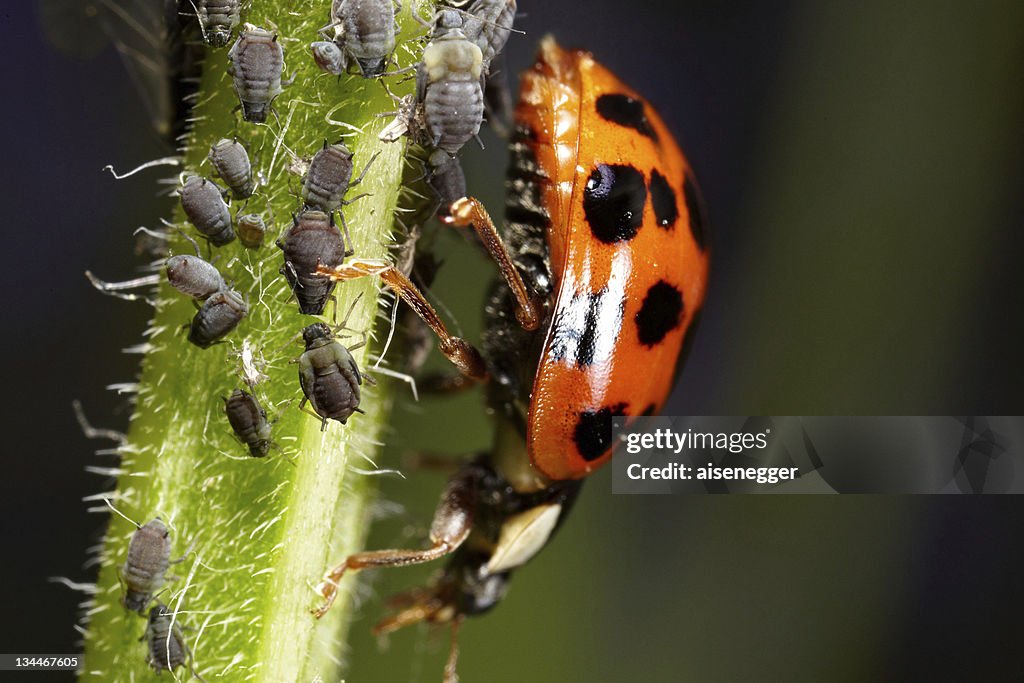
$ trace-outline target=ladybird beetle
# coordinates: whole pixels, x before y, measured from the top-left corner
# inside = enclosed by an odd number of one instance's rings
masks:
[[[376,274],[418,312],[441,339],[440,348],[466,376],[488,378],[488,397],[498,419],[494,449],[462,466],[448,482],[432,524],[429,549],[358,552],[327,573],[319,589],[326,600],[315,613],[320,617],[333,602],[338,582],[346,570],[420,563],[451,555],[444,571],[429,587],[414,590],[398,599],[402,609],[375,627],[382,634],[415,622],[452,623],[454,634],[445,679],[454,680],[457,651],[454,633],[465,616],[486,612],[503,598],[510,573],[540,551],[566,516],[585,477],[610,459],[612,416],[643,416],[658,411],[666,400],[702,308],[709,266],[702,207],[692,170],[667,127],[650,105],[586,52],[561,49],[550,36],[543,40],[536,64],[523,75],[510,148],[505,227],[499,233],[478,201],[466,197],[452,204],[450,224],[473,227],[499,265],[506,282],[495,287],[486,306],[482,353],[448,332],[420,293],[394,267],[382,262],[358,261],[319,271],[341,281]]]

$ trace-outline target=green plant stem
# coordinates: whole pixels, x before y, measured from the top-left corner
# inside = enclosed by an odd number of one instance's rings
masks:
[[[346,577],[334,609],[319,623],[309,612],[319,601],[313,589],[327,567],[362,546],[373,489],[369,477],[352,469],[369,470],[388,411],[387,377],[376,387],[364,385],[362,410],[344,426],[332,421],[322,433],[319,420],[297,410],[301,396],[294,359],[303,349],[295,335],[315,318],[301,315],[278,271],[283,259],[272,243],[298,210],[302,163],[327,140],[343,139],[354,153],[356,175],[378,150],[379,155],[358,191],[372,193],[344,209],[358,257],[385,259],[404,166],[404,143],[383,144],[377,137],[396,105],[380,83],[348,75],[340,79],[317,71],[307,47],[328,20],[329,2],[294,6],[282,0],[253,0],[244,20],[275,29],[285,50],[286,77],[295,79],[277,99],[266,126],[247,123],[234,110],[237,100],[226,72],[227,50],[209,50],[194,111],[195,123],[184,158],[186,172],[211,175],[205,153],[216,139],[235,136],[247,146],[262,183],[246,204],[233,203],[232,212],[262,212],[268,225],[268,243],[254,252],[236,242],[216,250],[217,264],[231,284],[249,297],[250,314],[224,343],[204,350],[189,344],[184,326],[195,312],[190,301],[165,285],[161,285],[138,388],[136,409],[124,448],[116,491],[105,495],[125,514],[142,524],[159,515],[171,527],[172,558],[192,550],[172,571],[158,599],[173,608],[194,656],[194,669],[207,680],[282,682],[339,679],[338,664],[351,604],[352,580]],[[87,615],[83,679],[110,681],[159,680],[147,665],[144,644],[145,619],[121,608],[118,569],[124,563],[133,525],[114,515],[101,551],[97,593]],[[239,353],[246,341],[268,377],[252,390],[273,419],[276,448],[266,459],[255,459],[233,438],[220,400],[242,384]],[[378,281],[368,278],[337,287],[339,317],[359,298],[346,325],[351,331],[371,333],[377,312]],[[402,67],[417,60],[419,25],[412,21],[406,2],[397,57]],[[354,354],[361,368],[370,368],[379,344],[374,340]],[[188,253],[190,246],[177,235],[171,241],[172,253]],[[388,84],[398,95],[412,88],[397,77]],[[178,225],[195,235],[179,212]]]

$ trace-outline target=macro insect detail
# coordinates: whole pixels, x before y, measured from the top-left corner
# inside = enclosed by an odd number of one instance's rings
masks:
[[[145,640],[147,645],[147,663],[158,675],[163,671],[173,672],[181,666],[187,666],[191,675],[202,681],[205,681],[194,669],[192,663],[192,654],[185,641],[181,625],[175,621],[175,615],[162,603],[158,603],[150,609],[145,633],[140,640]]]
[[[378,278],[425,323],[395,345],[416,347],[418,331],[459,371],[448,387],[484,384],[487,406],[496,423],[491,449],[457,465],[444,486],[425,545],[419,548],[352,552],[324,572],[316,605],[281,599],[292,621],[307,605],[321,618],[337,599],[339,582],[353,570],[445,560],[435,579],[398,597],[394,611],[374,629],[381,635],[417,622],[451,625],[453,636],[445,680],[456,680],[456,631],[467,617],[485,613],[504,600],[513,574],[543,550],[567,517],[587,476],[612,458],[611,419],[655,413],[665,402],[703,306],[709,259],[694,173],[664,123],[648,102],[584,53],[544,41],[535,65],[525,73],[511,131],[504,225],[495,225],[483,203],[470,196],[458,154],[478,134],[489,106],[487,84],[505,68],[497,61],[514,28],[516,0],[438,3],[429,31],[396,50],[398,1],[333,0],[328,24],[310,47],[320,69],[346,78],[314,77],[274,105],[284,86],[284,45],[307,44],[319,25],[299,11],[265,18],[270,30],[241,22],[237,0],[196,0],[194,21],[184,4],[178,8],[211,47],[232,46],[226,54],[203,49],[212,64],[227,64],[236,103],[215,70],[195,99],[179,194],[181,209],[208,245],[191,253],[159,258],[144,277],[121,283],[93,283],[107,293],[163,282],[187,297],[197,310],[187,326],[187,342],[211,352],[191,351],[176,319],[186,302],[160,288],[150,301],[158,310],[144,346],[154,359],[144,367],[140,427],[124,438],[127,476],[145,477],[144,499],[176,526],[206,531],[208,557],[197,558],[183,590],[165,599],[172,604],[186,591],[211,639],[192,643],[205,657],[224,623],[258,624],[250,599],[210,588],[231,585],[236,572],[265,594],[266,580],[307,583],[325,568],[284,546],[295,530],[314,528],[322,517],[292,503],[304,493],[321,514],[329,496],[306,476],[313,465],[320,483],[367,473],[339,462],[374,438],[382,420],[361,419],[367,429],[327,429],[331,420],[346,425],[355,413],[375,412],[364,390],[381,373],[390,335],[373,367],[355,357],[370,332],[365,314],[361,341],[348,346],[340,326],[301,317],[338,314],[335,293],[352,298],[357,278]],[[146,616],[146,662],[157,674],[185,667],[197,677],[179,613],[160,602],[171,559],[168,526],[158,518],[133,533],[120,575],[125,609]],[[483,309],[484,327],[477,345],[453,332],[422,291],[444,258],[430,251],[432,234],[416,245],[432,212],[443,230],[468,228],[499,269]],[[406,87],[399,119],[414,151],[389,150],[388,169],[374,168],[374,125],[396,94]],[[269,664],[257,654],[214,651],[202,670],[220,670],[224,679]],[[401,188],[419,169],[401,167],[411,159],[424,165],[423,179],[438,198],[437,208],[414,187]],[[384,259],[393,226],[400,223],[409,244],[400,259]],[[225,356],[241,358],[242,390],[225,378]],[[296,454],[294,473],[267,455],[284,446]],[[369,176],[375,196],[345,210],[365,194],[345,198]],[[250,457],[222,457],[230,433]],[[287,368],[297,337],[262,356],[300,328],[303,348]],[[389,363],[422,363],[422,343],[407,354]],[[261,250],[272,228],[282,257]],[[151,231],[169,253],[180,237]],[[278,421],[265,408],[310,413]],[[299,189],[289,182],[313,149]],[[289,630],[286,637],[305,638],[315,629],[310,627]],[[347,447],[342,457],[307,458]],[[212,503],[197,512],[188,507],[201,497]],[[300,578],[292,571],[296,558],[309,570]],[[245,507],[225,524],[228,505]],[[360,246],[356,256],[344,209]],[[127,501],[138,492],[122,479]],[[197,461],[177,460],[179,446]],[[415,69],[415,95],[405,76]],[[244,10],[263,21],[260,7]],[[188,416],[193,403],[206,412]]]
[[[211,147],[208,157],[218,176],[227,184],[231,191],[234,199],[242,200],[246,199],[252,195],[255,187],[252,172],[252,168],[248,153],[244,146],[236,140],[222,139]]]
[[[230,210],[224,199],[224,192],[213,180],[193,175],[188,178],[180,191],[180,199],[182,207],[189,220],[209,243],[219,247],[231,243],[236,237],[232,224]]]
[[[216,292],[205,300],[193,318],[190,324],[188,338],[190,342],[201,348],[208,348],[222,339],[235,329],[241,321],[248,313],[249,308],[247,303],[239,292],[229,289],[225,289]]]
[[[160,519],[155,519],[136,529],[130,540],[126,560],[119,573],[124,587],[122,605],[128,610],[142,614],[156,593],[163,585],[165,576],[170,564],[171,543],[168,529]]]
[[[317,415],[322,421],[321,430],[326,429],[328,420],[332,419],[344,424],[353,413],[359,411],[363,378],[350,352],[362,346],[362,342],[347,348],[335,339],[330,327],[323,323],[313,323],[302,331],[305,350],[297,360],[300,385],[304,395],[302,406],[308,401]]]
[[[511,573],[541,551],[568,514],[585,478],[612,457],[611,425],[614,415],[639,416],[658,411],[667,398],[703,305],[708,269],[703,217],[691,168],[667,127],[647,102],[585,52],[565,50],[546,37],[534,66],[523,75],[510,148],[505,225],[498,230],[479,201],[467,197],[450,205],[448,224],[473,228],[499,266],[504,283],[494,288],[486,305],[480,369],[466,362],[473,347],[449,334],[421,293],[391,267],[358,261],[318,271],[340,281],[375,275],[408,302],[440,338],[440,348],[466,377],[488,380],[488,399],[497,421],[493,450],[466,463],[450,478],[434,516],[426,549],[369,551],[351,555],[326,573],[319,589],[325,601],[314,611],[321,617],[332,604],[343,574],[368,567],[403,566],[449,557],[443,571],[428,587],[411,590],[396,599],[400,611],[377,624],[376,633],[386,633],[415,622],[450,623],[454,633],[445,680],[454,680],[457,651],[454,634],[464,618],[487,611],[503,598]]]
[[[356,179],[352,181],[353,167],[353,153],[341,142],[329,144],[325,141],[323,147],[312,157],[303,185],[301,195],[306,207],[318,209],[327,212],[333,211],[356,200],[364,195],[345,201],[344,196],[350,188],[360,184],[379,153],[373,156]]]
[[[225,404],[224,409],[235,436],[242,443],[247,446],[252,457],[260,458],[268,455],[271,444],[271,428],[265,411],[259,404],[254,396],[242,390],[235,389],[230,396],[223,399]]]
[[[237,216],[236,229],[240,241],[246,248],[253,249],[258,249],[262,247],[266,233],[266,226],[261,214],[250,213]]]
[[[188,236],[184,235],[193,245],[195,249],[195,255],[172,255],[165,261],[165,270],[168,283],[178,291],[197,300],[203,301],[215,293],[228,288],[223,276],[214,265],[199,256],[199,246]]]
[[[334,223],[332,216],[319,210],[308,209],[294,217],[293,224],[276,244],[283,251],[284,263],[279,272],[284,275],[298,302],[301,314],[321,315],[336,285],[330,278],[316,273],[318,265],[341,264],[348,253],[346,249],[346,241]]]
[[[442,10],[438,16],[433,34],[425,49],[417,73],[417,101],[421,103],[423,122],[428,143],[452,155],[457,154],[464,144],[477,135],[483,120],[484,105],[483,94],[483,56],[480,47],[468,39],[464,32],[462,15],[454,10]]]
[[[463,31],[468,39],[473,42],[481,49],[482,67],[485,74],[489,71],[491,63],[502,50],[510,37],[517,9],[517,0],[477,0],[468,7],[464,16]]]
[[[348,71],[353,63],[364,78],[374,78],[384,75],[388,62],[396,46],[395,0],[333,0],[330,13],[331,23],[321,31],[327,41],[318,41],[311,46],[316,62],[321,69],[339,76]]]
[[[284,68],[284,60],[283,51],[276,35],[264,29],[247,23],[228,53],[228,72],[233,78],[233,83],[245,120],[254,123],[264,123],[273,101],[282,91],[282,76]]]
[[[204,39],[211,47],[222,48],[226,46],[230,40],[232,32],[240,21],[240,0],[196,0],[194,5]]]

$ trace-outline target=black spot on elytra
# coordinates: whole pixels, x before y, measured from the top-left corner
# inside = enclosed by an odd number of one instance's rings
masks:
[[[668,229],[673,229],[679,216],[675,193],[664,176],[655,169],[651,173],[650,187],[651,201],[657,223],[661,227]]]
[[[596,110],[602,118],[622,126],[633,129],[657,143],[658,135],[651,125],[646,115],[644,103],[641,101],[624,94],[605,94],[598,97],[596,104]]]
[[[584,192],[583,205],[586,218],[594,236],[601,241],[608,244],[631,240],[637,233],[642,224],[642,215],[647,193],[643,174],[632,166],[598,164],[588,178]]]
[[[654,415],[657,410],[656,404],[649,404],[643,411],[641,414],[643,416],[650,416]]]
[[[684,305],[682,294],[676,287],[662,280],[652,286],[647,292],[640,310],[635,317],[637,325],[639,341],[646,346],[652,347],[662,341],[666,335],[681,324]]]
[[[594,293],[575,293],[567,307],[559,313],[552,325],[551,353],[554,359],[568,362],[580,367],[588,367],[598,360],[604,361],[614,347],[614,341],[618,336],[624,312],[624,301],[613,299],[606,288]]]
[[[580,413],[574,432],[573,438],[581,457],[587,461],[593,461],[604,455],[612,444],[612,416],[622,414],[628,404],[620,403],[595,410],[587,410]]]
[[[689,218],[689,227],[694,238],[701,250],[705,250],[705,236],[706,218],[702,200],[691,172],[687,171],[684,182],[684,195]]]

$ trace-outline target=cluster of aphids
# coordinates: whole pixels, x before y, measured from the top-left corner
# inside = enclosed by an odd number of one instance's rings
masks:
[[[484,115],[484,85],[490,64],[508,39],[517,6],[514,0],[477,0],[463,9],[447,8],[438,11],[421,59],[415,67],[417,92],[402,102],[402,111],[381,137],[393,141],[405,134],[428,150],[428,180],[438,195],[438,205],[444,207],[465,194],[465,181],[456,156],[463,145],[478,134]],[[337,284],[316,270],[339,267],[354,252],[341,208],[365,195],[344,199],[349,189],[361,183],[376,157],[371,158],[354,180],[353,153],[342,143],[325,143],[311,158],[301,189],[301,207],[275,245],[284,253],[280,271],[291,288],[301,314],[322,316]],[[228,201],[248,202],[258,187],[246,146],[237,139],[222,139],[210,148],[208,161],[225,188],[213,178],[187,174],[179,192],[182,209],[190,224],[213,249],[238,241],[253,251],[262,248],[268,227],[259,213],[241,213],[233,218]],[[320,31],[327,40],[312,42],[312,56],[322,69],[338,75],[349,72],[373,79],[405,70],[388,71],[396,43],[396,8],[391,0],[333,0],[329,24]],[[171,286],[194,301],[197,309],[189,325],[188,341],[204,350],[226,339],[249,313],[248,297],[233,288],[212,262],[204,259],[194,241],[195,255],[174,255],[166,260],[166,278]],[[349,351],[324,323],[313,323],[302,331],[306,349],[298,360],[303,402],[309,401],[325,428],[329,418],[343,423],[359,408],[361,375]],[[273,100],[283,91],[284,53],[276,33],[245,23],[228,51],[228,67],[244,121],[262,124],[273,111]],[[272,443],[266,413],[251,394],[237,389],[226,401],[226,412],[234,431],[256,457],[266,455]],[[226,47],[240,22],[238,6],[233,0],[209,0],[195,4],[204,39],[213,47]],[[118,288],[118,284],[98,283],[106,292]]]
[[[192,664],[192,654],[185,641],[183,631],[175,613],[171,612],[165,604],[157,599],[162,588],[170,565],[182,561],[184,557],[172,561],[170,533],[165,523],[157,518],[140,527],[136,522],[136,530],[131,537],[125,562],[117,571],[123,590],[121,603],[125,609],[148,619],[142,639],[146,641],[147,663],[158,673],[164,670],[172,671],[186,665],[196,678],[203,680],[195,671]]]
[[[436,14],[420,61],[415,65],[416,94],[403,100],[399,116],[380,137],[392,141],[406,135],[426,150],[427,178],[442,208],[466,194],[465,179],[455,155],[479,132],[484,116],[484,90],[491,63],[507,41],[516,11],[516,0],[476,0],[451,4]],[[349,189],[360,184],[377,156],[371,157],[354,180],[353,153],[342,143],[325,143],[310,159],[300,192],[300,208],[275,244],[283,254],[279,272],[289,284],[301,314],[321,316],[337,284],[321,271],[341,266],[354,251],[341,208],[365,195],[345,199]],[[213,172],[207,176],[186,173],[177,194],[187,221],[209,246],[208,253],[238,240],[249,250],[263,249],[268,228],[261,214],[243,212],[260,185],[247,149],[237,138],[224,138],[211,146],[207,159]],[[276,33],[248,24],[241,26],[238,0],[198,0],[193,4],[205,43],[214,48],[226,48],[237,31],[228,53],[228,68],[244,121],[258,125],[274,114],[273,101],[283,91],[284,53]],[[158,672],[190,664],[190,653],[179,626],[165,605],[156,600],[169,566],[171,547],[167,526],[158,518],[134,531],[119,575],[124,589],[122,604],[128,610],[147,617],[148,663]],[[334,0],[322,40],[311,43],[312,56],[322,69],[333,74],[353,73],[373,79],[408,71],[391,68],[396,44],[396,7],[391,0]],[[238,291],[192,237],[182,231],[195,253],[171,255],[163,263],[164,278],[175,290],[190,298],[197,309],[188,326],[187,341],[203,350],[226,340],[249,313],[248,296]],[[301,330],[305,350],[297,360],[301,390],[326,429],[328,419],[343,423],[359,409],[362,375],[351,353],[358,345],[346,347],[335,338],[336,329],[316,321]],[[223,402],[233,432],[255,458],[266,456],[274,445],[267,413],[252,393],[236,388]],[[90,277],[99,289],[114,294],[133,286],[156,283],[158,275],[123,283],[105,283]],[[233,215],[229,202],[241,202],[244,208]],[[245,374],[250,390],[260,378]]]

